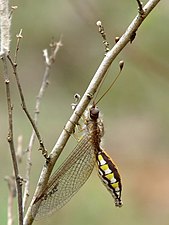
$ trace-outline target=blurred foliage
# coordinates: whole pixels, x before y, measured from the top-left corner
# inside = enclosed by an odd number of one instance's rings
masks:
[[[145,21],[137,33],[136,39],[126,47],[114,62],[102,87],[100,95],[104,92],[118,70],[118,61],[122,59],[125,61],[125,68],[122,74],[111,91],[98,105],[104,114],[105,130],[104,146],[119,166],[123,179],[124,190],[123,195],[124,206],[121,210],[113,208],[113,199],[99,182],[95,173],[77,195],[60,211],[43,221],[35,222],[35,224],[57,224],[61,225],[70,224],[116,224],[121,225],[134,224],[141,225],[145,224],[154,225],[158,224],[167,225],[169,217],[169,178],[167,172],[169,168],[169,107],[168,103],[169,89],[169,53],[168,49],[169,31],[167,24],[169,17],[168,10],[169,4],[168,0],[163,0]],[[137,6],[136,1],[69,0],[47,1],[37,0],[21,1],[13,0],[10,5],[19,5],[13,16],[11,43],[11,55],[15,47],[16,40],[15,36],[22,27],[24,37],[21,43],[18,59],[18,70],[29,110],[33,115],[34,104],[45,68],[42,50],[48,47],[53,36],[57,41],[63,35],[63,46],[57,56],[56,62],[51,71],[50,84],[46,92],[42,103],[39,122],[39,129],[49,150],[52,148],[60,132],[71,113],[71,106],[74,93],[83,94],[104,55],[104,49],[101,38],[95,25],[97,20],[101,20],[105,28],[110,45],[114,46],[114,38],[123,34],[125,30],[137,13]],[[4,83],[1,75],[0,80],[0,109],[0,136],[1,159],[0,168],[1,192],[1,204],[5,205],[0,210],[1,224],[6,224],[7,187],[4,179],[5,175],[11,174],[12,169],[8,145],[6,140],[8,123]],[[14,110],[15,141],[20,133],[24,136],[23,149],[27,147],[31,131],[31,127],[21,108],[17,89],[12,76],[11,81]],[[33,166],[32,170],[34,174],[31,178],[31,196],[43,163],[43,159],[37,149],[37,142],[34,151]],[[25,166],[25,159],[20,167],[24,177]],[[66,148],[71,150],[75,144],[73,140]]]

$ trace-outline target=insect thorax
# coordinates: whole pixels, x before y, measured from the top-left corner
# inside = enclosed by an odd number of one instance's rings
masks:
[[[92,105],[86,110],[85,115],[85,131],[88,136],[92,139],[93,144],[97,146],[97,147],[100,146],[101,138],[103,137],[104,133],[104,128],[102,120],[100,117],[99,113],[100,113],[97,107]]]

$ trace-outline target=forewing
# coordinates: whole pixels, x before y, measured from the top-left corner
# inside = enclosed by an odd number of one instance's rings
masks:
[[[95,165],[96,160],[94,150],[90,140],[87,136],[82,138],[82,139],[77,145],[72,152],[57,171],[54,174],[50,179],[45,190],[35,201],[33,205],[32,213],[34,217],[36,206],[40,204],[36,217],[37,219],[53,212],[59,209],[65,205],[72,197],[82,186],[86,182],[90,175]]]

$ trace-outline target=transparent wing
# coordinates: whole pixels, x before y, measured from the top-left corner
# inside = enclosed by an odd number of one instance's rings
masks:
[[[82,186],[86,182],[94,168],[96,160],[95,154],[90,140],[86,135],[77,145],[72,152],[60,167],[54,174],[50,179],[44,192],[35,200],[32,211],[33,216],[36,214],[36,219],[40,218],[57,210],[64,206],[72,197]],[[40,205],[37,214],[35,212],[36,206],[37,204]]]

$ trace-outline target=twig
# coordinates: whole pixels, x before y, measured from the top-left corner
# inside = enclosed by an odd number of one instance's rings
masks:
[[[136,16],[123,35],[120,39],[115,45],[106,55],[96,72],[92,80],[87,89],[69,120],[66,124],[64,129],[61,134],[58,140],[52,150],[51,154],[49,155],[50,159],[49,163],[44,165],[39,180],[34,196],[29,207],[26,215],[24,219],[24,225],[31,225],[34,219],[32,216],[31,211],[31,209],[34,201],[36,197],[44,188],[48,181],[48,180],[53,168],[56,161],[66,144],[70,136],[70,134],[74,129],[75,124],[77,124],[79,119],[83,113],[100,84],[112,62],[122,50],[130,41],[130,39],[134,31],[137,30],[142,23],[143,21],[153,9],[159,2],[161,0],[149,0],[148,2],[143,9],[144,9],[144,17],[140,16],[140,14]]]
[[[39,131],[36,125],[29,112],[28,111],[24,97],[22,89],[18,75],[17,70],[17,64],[16,62],[17,58],[17,54],[19,50],[20,40],[22,37],[22,30],[21,30],[18,36],[16,48],[15,52],[14,61],[14,63],[9,55],[7,56],[10,63],[11,63],[13,70],[13,71],[16,81],[20,96],[21,100],[21,105],[24,111],[32,126],[35,132],[39,142],[40,147],[39,148],[40,152],[41,151],[45,158],[47,158],[47,151],[45,147]]]
[[[14,172],[13,170],[13,175],[11,176],[6,176],[5,179],[7,181],[9,192],[8,196],[8,200],[7,217],[7,222],[8,224],[6,225],[13,225],[14,221],[13,211],[14,203],[14,199],[16,196],[16,192],[15,177]],[[21,134],[18,138],[18,144],[16,152],[16,157],[18,164],[21,163],[23,154],[22,149],[22,138]],[[20,182],[22,181],[21,179]]]
[[[18,7],[19,6],[14,5],[16,6],[11,6],[11,10],[9,14],[9,20],[11,18],[14,12]]]
[[[144,13],[145,13],[143,9],[143,5],[141,1],[140,0],[136,0],[138,5],[138,11],[140,16],[143,17],[144,17]],[[135,29],[132,34],[130,38],[130,44],[131,42],[131,45],[134,40],[136,36],[137,29]]]
[[[23,156],[23,146],[22,148],[23,136],[21,135],[18,136],[17,145],[16,154],[17,160],[19,164],[22,162]]]
[[[141,16],[145,15],[144,14],[143,5],[141,1],[140,0],[136,0],[138,5],[138,10]]]
[[[19,219],[19,224],[22,225],[23,223],[23,218],[22,201],[22,184],[21,179],[19,175],[19,173],[17,161],[15,151],[13,136],[13,116],[12,111],[13,109],[11,101],[10,87],[10,83],[8,74],[7,65],[7,59],[5,54],[2,58],[3,63],[4,67],[4,79],[5,83],[7,100],[8,110],[9,132],[8,130],[8,141],[10,148],[13,165],[15,176],[17,186],[18,200]]]
[[[13,225],[14,222],[13,213],[14,198],[16,197],[16,191],[15,182],[15,178],[12,176],[9,177],[8,175],[6,178],[5,176],[5,180],[7,181],[9,192],[8,198],[8,202],[7,215],[8,215],[7,218],[7,225]]]
[[[10,37],[11,17],[9,12],[8,1],[9,0],[0,0],[0,31],[1,35],[0,42],[1,42],[0,47],[0,53],[3,64],[4,69],[3,71],[5,86],[6,90],[6,94],[8,110],[8,121],[9,125],[8,136],[8,141],[11,153],[12,160],[16,183],[18,198],[18,211],[19,225],[23,225],[23,220],[22,199],[22,184],[21,179],[19,175],[19,173],[17,161],[14,144],[13,135],[13,117],[12,110],[13,110],[11,98],[10,89],[10,81],[7,66],[7,54],[9,53],[10,47]]]
[[[14,55],[14,65],[18,66],[16,65],[17,63],[17,58],[20,44],[21,39],[23,38],[22,34],[22,30],[21,28],[19,34],[16,35],[17,39],[17,41]]]
[[[11,17],[9,15],[9,11],[8,0],[0,0],[0,55],[7,54],[9,54],[8,53],[10,49],[10,33],[11,21]]]
[[[105,34],[104,28],[101,21],[97,21],[96,25],[99,27],[99,32],[101,35],[103,39],[103,43],[105,47],[105,56],[107,53],[110,49],[109,48],[109,44],[106,37],[106,32]]]
[[[50,45],[51,49],[51,53],[49,57],[48,52],[46,48],[43,52],[45,59],[46,65],[44,74],[40,89],[36,99],[35,108],[34,119],[34,123],[37,124],[38,117],[40,110],[40,106],[41,100],[48,85],[48,81],[49,77],[50,69],[53,63],[55,62],[56,56],[59,50],[62,45],[62,42],[61,37],[59,41],[60,42],[52,42]],[[25,212],[25,209],[29,195],[30,177],[31,168],[32,164],[31,161],[31,157],[33,145],[35,138],[35,133],[33,129],[31,136],[28,147],[27,151],[26,176],[25,175],[26,180],[23,198],[23,209]]]

